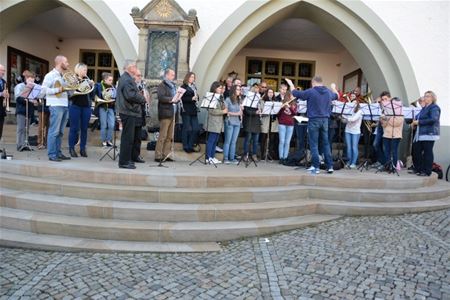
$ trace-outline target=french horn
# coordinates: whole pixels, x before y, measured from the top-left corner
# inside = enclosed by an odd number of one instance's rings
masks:
[[[111,103],[115,102],[116,93],[116,89],[112,87],[110,88],[106,88],[106,89],[102,91],[102,98],[101,98],[96,95],[95,96],[95,102],[96,106],[107,103]]]

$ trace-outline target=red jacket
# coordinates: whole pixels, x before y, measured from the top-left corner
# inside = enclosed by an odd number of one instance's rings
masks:
[[[290,126],[294,126],[295,122],[294,117],[297,113],[297,107],[296,103],[292,103],[289,107],[284,107],[279,111],[278,116],[278,121],[280,125]]]

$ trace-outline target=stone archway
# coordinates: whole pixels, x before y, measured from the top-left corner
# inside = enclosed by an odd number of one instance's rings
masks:
[[[0,38],[0,42],[11,32],[18,26],[32,16],[49,10],[58,6],[58,2],[63,4],[79,13],[97,29],[107,43],[121,71],[124,59],[137,59],[137,53],[130,38],[117,17],[104,0],[90,1],[55,0],[55,2],[45,2],[26,0],[11,0],[1,7],[0,16],[2,30]]]
[[[219,78],[230,61],[245,45],[259,34],[286,17],[296,17],[308,19],[315,23],[335,37],[344,45],[353,45],[347,49],[362,68],[375,94],[388,88],[393,95],[399,96],[406,102],[410,99],[415,99],[419,93],[417,82],[410,62],[400,43],[382,20],[368,7],[360,1],[345,1],[281,0],[274,1],[247,1],[218,27],[206,43],[199,55],[193,69],[198,75],[199,80],[198,84],[204,92],[209,83]]]

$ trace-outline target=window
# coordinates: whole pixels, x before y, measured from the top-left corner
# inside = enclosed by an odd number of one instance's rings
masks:
[[[118,80],[119,74],[117,65],[111,51],[107,50],[92,50],[80,49],[80,60],[88,66],[88,70],[87,75],[90,79],[96,82],[100,82],[102,79],[102,73],[107,72],[113,74],[114,78],[114,82]]]
[[[246,65],[246,83],[250,86],[254,83],[259,83],[262,81],[266,81],[269,87],[270,87],[277,91],[281,83],[284,82],[284,78],[289,78],[299,87],[306,89],[310,87],[312,78],[315,72],[315,61],[296,61],[286,60],[288,61],[265,58],[258,58],[248,57]]]

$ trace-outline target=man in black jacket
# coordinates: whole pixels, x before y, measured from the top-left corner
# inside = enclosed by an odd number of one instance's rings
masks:
[[[168,69],[165,71],[164,80],[159,85],[157,89],[158,103],[158,116],[160,124],[160,130],[155,151],[155,161],[165,160],[168,161],[174,161],[169,157],[173,135],[173,132],[175,123],[174,116],[176,108],[172,101],[176,91],[176,86],[173,81],[175,78],[175,73],[173,69]]]
[[[139,91],[134,78],[137,71],[137,67],[134,61],[126,60],[124,67],[125,72],[119,79],[117,90],[116,107],[122,122],[123,130],[122,129],[121,139],[119,161],[119,168],[134,169],[136,168],[133,161],[138,158],[132,156],[133,145],[139,142],[140,127],[139,126],[142,115],[141,106],[145,103],[145,99]]]

